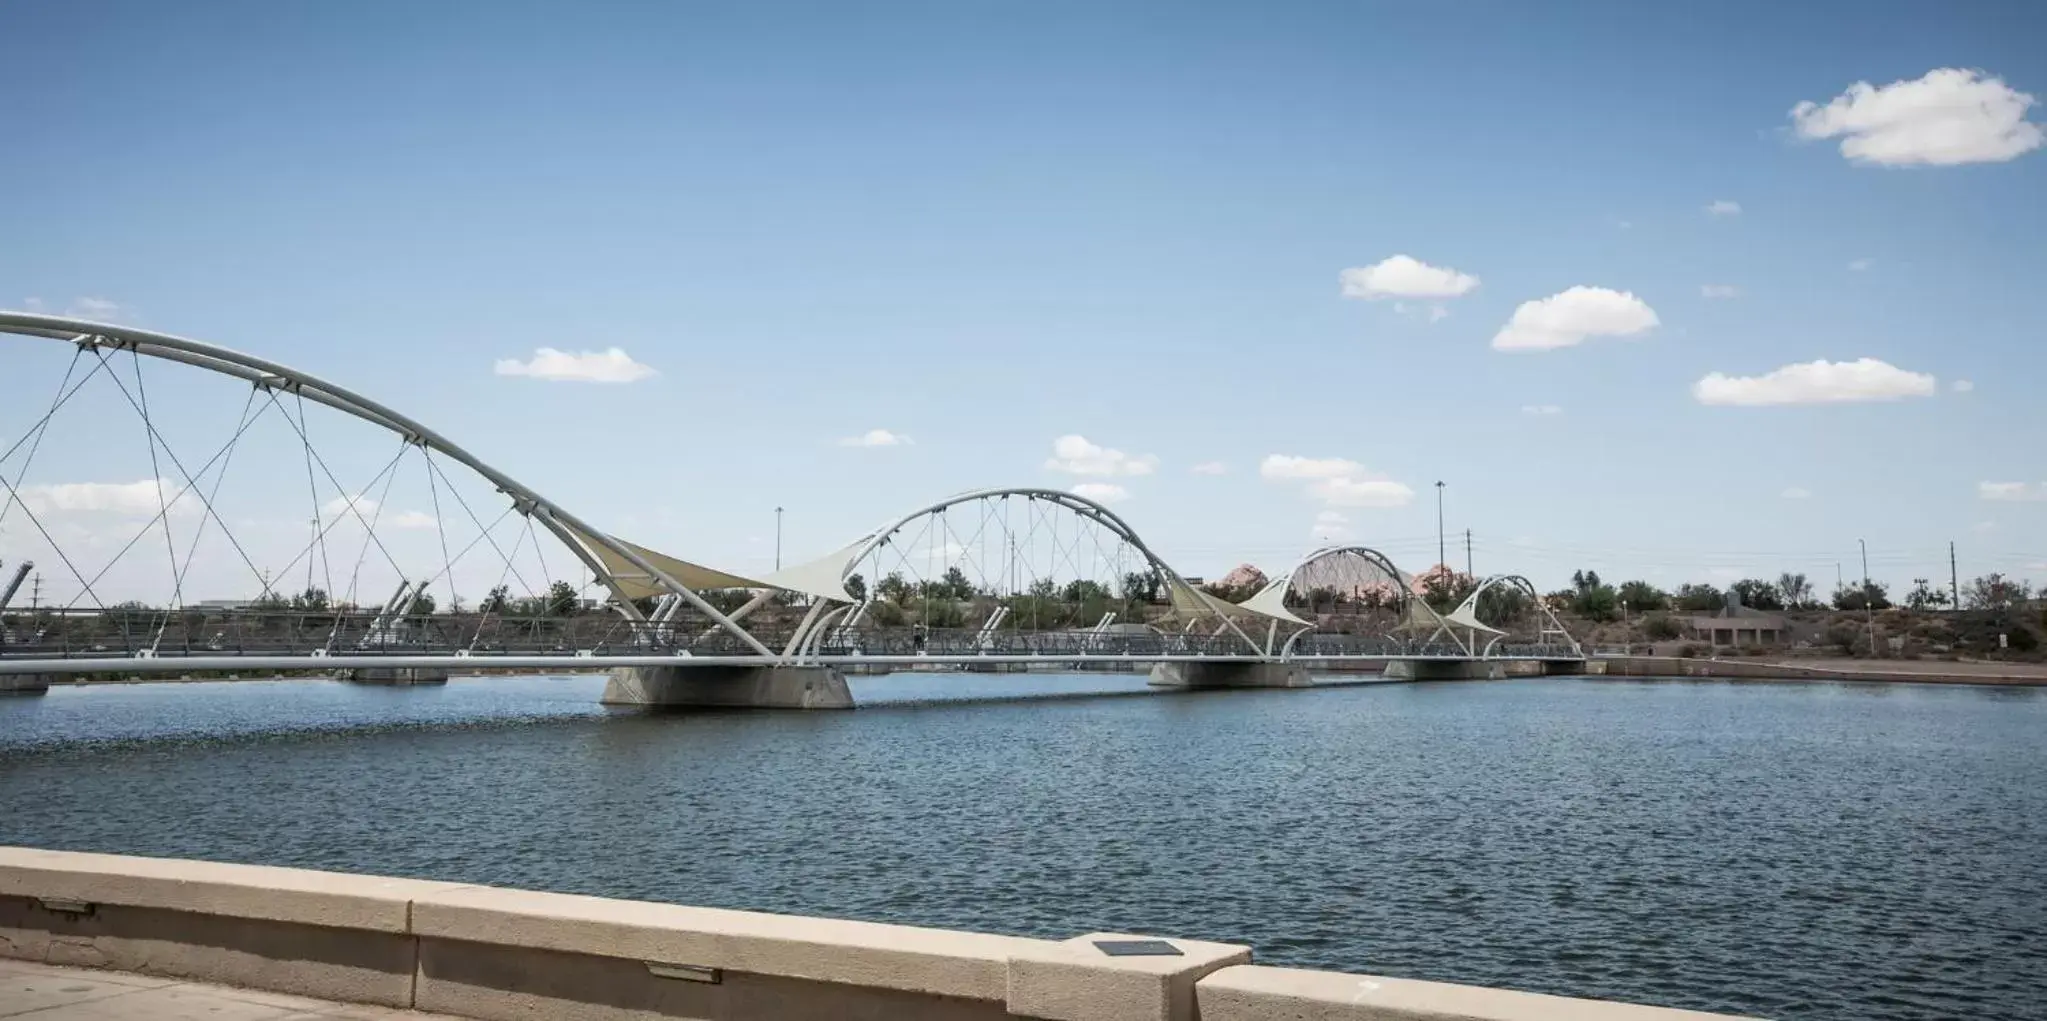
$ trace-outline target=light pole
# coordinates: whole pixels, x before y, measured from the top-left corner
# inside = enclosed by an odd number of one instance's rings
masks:
[[[1444,491],[1445,483],[1439,480],[1434,484],[1438,492],[1439,542],[1439,565],[1447,565],[1447,557],[1444,524]]]
[[[1868,633],[1873,658],[1878,656],[1873,615],[1873,593],[1868,570],[1866,540],[1858,538],[1858,543],[1861,553],[1863,573],[1863,591],[1862,595],[1865,606]]]
[[[782,527],[784,508],[778,505],[775,509],[776,519],[775,558],[775,570],[780,571],[782,564]]]

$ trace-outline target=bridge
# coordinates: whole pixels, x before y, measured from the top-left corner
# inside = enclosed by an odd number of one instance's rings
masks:
[[[1222,592],[1184,578],[1109,506],[1072,491],[1024,485],[957,493],[913,509],[819,558],[767,573],[726,570],[642,545],[592,524],[409,416],[320,377],[216,345],[122,325],[20,312],[0,317],[0,690],[35,691],[66,675],[337,673],[375,681],[433,681],[457,672],[609,669],[608,702],[823,707],[850,705],[843,673],[886,670],[1145,669],[1163,687],[1299,686],[1310,669],[1384,668],[1391,676],[1458,677],[1571,668],[1584,652],[1525,577],[1461,578],[1440,565],[1415,575],[1367,544],[1318,548],[1253,592]],[[196,598],[228,589],[257,593],[246,599]]]

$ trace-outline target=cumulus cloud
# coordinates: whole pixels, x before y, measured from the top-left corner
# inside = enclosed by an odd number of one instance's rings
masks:
[[[1045,463],[1046,468],[1075,475],[1105,477],[1147,475],[1155,472],[1158,462],[1154,455],[1130,456],[1119,450],[1100,446],[1079,435],[1069,434],[1054,440],[1054,456]]]
[[[1933,375],[1907,371],[1870,357],[1850,362],[1831,362],[1824,360],[1788,365],[1760,376],[1737,377],[1714,371],[1694,384],[1693,394],[1700,403],[1711,405],[1785,405],[1880,401],[1931,395],[1937,390],[1937,381]]]
[[[1477,277],[1446,267],[1433,266],[1403,254],[1396,254],[1370,266],[1346,268],[1339,275],[1342,295],[1347,298],[1378,300],[1386,298],[1413,298],[1446,299],[1461,296],[1476,288],[1480,282]]]
[[[1965,379],[1958,379],[1951,382],[1950,389],[1956,393],[1967,393],[1971,392],[1975,389],[1975,385],[1972,381]]]
[[[1991,482],[1985,481],[1978,484],[1978,494],[1980,499],[1991,501],[2020,502],[2032,502],[2047,501],[2047,481],[2033,486],[2023,482]]]
[[[1322,459],[1273,454],[1267,456],[1260,464],[1260,476],[1269,480],[1310,480],[1343,477],[1364,474],[1364,469],[1361,464],[1347,459],[1331,458]]]
[[[415,510],[409,510],[383,519],[383,523],[398,529],[436,529],[439,524],[437,518],[426,512]]]
[[[1522,406],[1520,411],[1524,414],[1538,416],[1551,416],[1561,414],[1563,409],[1559,406],[1551,404],[1532,404]]]
[[[553,381],[612,383],[630,383],[650,378],[658,373],[655,369],[635,361],[622,348],[612,347],[602,352],[586,351],[570,353],[547,347],[538,348],[531,360],[502,359],[495,362],[495,373],[504,376],[518,376]]]
[[[1207,475],[1224,475],[1227,471],[1227,467],[1222,461],[1207,461],[1198,463],[1192,466],[1191,470],[1194,474]]]
[[[122,483],[76,483],[30,484],[17,487],[20,501],[30,512],[38,514],[73,512],[155,517],[163,505],[170,505],[170,513],[174,515],[196,513],[202,508],[196,499],[177,500],[183,489],[169,478]]]
[[[1354,537],[1348,516],[1336,510],[1323,510],[1317,514],[1311,529],[1311,537],[1318,540],[1329,541],[1338,541],[1347,540]]]
[[[325,502],[321,507],[322,514],[330,518],[338,518],[345,515],[352,518],[358,513],[366,519],[375,512],[379,506],[378,501],[358,494],[352,494],[347,496],[338,496]],[[349,513],[352,504],[354,508],[354,514]]]
[[[1859,258],[1851,261],[1848,265],[1849,270],[1855,272],[1863,272],[1868,270],[1874,266],[1875,260],[1868,258]]]
[[[1660,325],[1656,313],[1633,293],[1580,285],[1546,298],[1522,303],[1492,341],[1492,348],[1503,351],[1539,351],[1574,346],[1593,336],[1633,336]]]
[[[1704,284],[1700,287],[1702,297],[1708,299],[1731,299],[1739,296],[1740,292],[1736,286],[1719,284]]]
[[[1802,487],[1791,487],[1783,490],[1780,495],[1782,499],[1793,500],[1802,500],[1809,499],[1812,495],[1811,491]]]
[[[908,444],[912,441],[905,435],[877,428],[857,436],[841,438],[838,442],[840,446],[855,447],[889,447]]]
[[[1075,495],[1100,503],[1115,503],[1128,499],[1130,494],[1123,486],[1111,483],[1084,482],[1073,486],[1071,490]]]
[[[1719,217],[1739,215],[1742,211],[1740,204],[1735,201],[1722,199],[1714,201],[1705,207],[1705,211],[1708,215]]]
[[[1880,87],[1859,81],[1824,105],[1802,100],[1789,113],[1797,134],[1805,139],[1841,139],[1840,150],[1853,163],[1892,166],[1935,166],[2007,161],[2041,147],[2047,138],[2040,125],[2026,120],[2027,111],[2037,100],[1980,71],[1941,67],[1911,81],[1900,80]]]
[[[1369,471],[1357,462],[1340,458],[1314,458],[1275,454],[1266,457],[1260,464],[1260,475],[1268,481],[1285,482],[1307,482],[1304,490],[1308,495],[1330,507],[1392,507],[1405,505],[1413,499],[1413,490],[1406,485]]]
[[[1413,500],[1414,491],[1404,483],[1382,478],[1358,478],[1339,477],[1315,480],[1306,488],[1311,496],[1331,506],[1381,508],[1404,506]]]

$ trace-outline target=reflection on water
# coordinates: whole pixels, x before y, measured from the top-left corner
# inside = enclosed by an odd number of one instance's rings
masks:
[[[96,686],[0,703],[0,842],[334,868],[1053,936],[1119,929],[1252,943],[1260,959],[1803,1019],[2040,1018],[2047,986],[2047,700],[2024,688],[1546,680],[1009,702],[1015,696],[1144,690],[1133,675],[908,675],[852,679],[863,712],[647,714],[598,708],[601,677],[459,679],[442,687],[384,688],[308,681]]]

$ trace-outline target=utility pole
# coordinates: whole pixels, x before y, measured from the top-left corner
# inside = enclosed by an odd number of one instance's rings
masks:
[[[1951,610],[1960,610],[1958,580],[1958,573],[1955,548],[1955,543],[1950,540],[1951,592]]]
[[[1859,538],[1858,542],[1861,552],[1863,575],[1863,594],[1868,632],[1873,657],[1878,656],[1873,615],[1873,593],[1868,570],[1866,541]]]
[[[1439,564],[1447,568],[1447,558],[1444,525],[1444,491],[1445,483],[1439,480],[1434,484],[1438,492],[1439,528]]]
[[[775,509],[776,519],[775,562],[775,570],[780,571],[782,564],[782,527],[784,508],[778,505]]]
[[[1472,533],[1470,529],[1465,529],[1465,540],[1467,556],[1467,576],[1475,579],[1475,573],[1473,568],[1472,547]]]
[[[39,611],[41,580],[40,571],[32,576],[31,610],[33,614]]]

